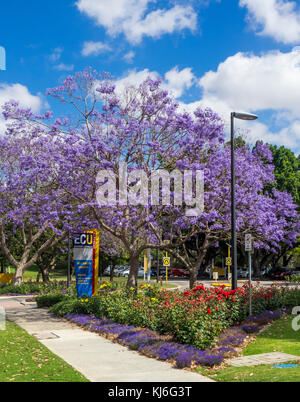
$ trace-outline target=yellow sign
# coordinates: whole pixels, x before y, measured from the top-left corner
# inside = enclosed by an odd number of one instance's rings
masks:
[[[168,257],[164,257],[163,261],[163,265],[166,266],[170,266],[170,258]]]
[[[14,276],[14,274],[1,273],[0,276],[0,283],[3,283],[8,284],[12,283]]]
[[[226,265],[231,266],[232,264],[232,258],[231,257],[227,257],[226,260]]]

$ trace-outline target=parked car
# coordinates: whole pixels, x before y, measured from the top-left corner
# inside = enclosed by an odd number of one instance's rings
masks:
[[[160,267],[159,270],[159,276],[163,278],[166,276],[166,268],[164,267]],[[157,267],[153,267],[151,270],[151,276],[155,278],[157,277]],[[170,268],[168,268],[168,276],[169,278],[172,274],[172,269]]]
[[[285,277],[292,275],[292,270],[282,267],[277,267],[279,268],[272,269],[269,273],[269,277],[273,280],[283,280],[287,278]]]
[[[172,276],[179,277],[189,277],[190,275],[190,274],[189,270],[181,268],[174,268],[171,270]]]
[[[137,277],[140,278],[144,278],[144,274],[146,274],[144,268],[142,268],[140,267],[138,271]]]
[[[210,277],[210,270],[206,268],[207,269],[202,270],[204,269],[199,269],[197,275],[198,278],[209,279]]]
[[[123,277],[127,277],[129,276],[130,268],[126,268],[118,274],[120,275],[118,276]]]
[[[249,276],[249,268],[247,267],[239,267],[237,273],[238,273],[238,277],[243,278],[248,278]],[[251,269],[251,273],[253,277],[253,269]]]
[[[124,270],[128,269],[128,266],[126,265],[122,265],[120,266],[116,266],[114,270],[114,275],[116,276],[120,276],[120,275]]]
[[[110,275],[110,274],[112,267],[113,266],[109,266],[105,268],[103,272],[104,275]]]

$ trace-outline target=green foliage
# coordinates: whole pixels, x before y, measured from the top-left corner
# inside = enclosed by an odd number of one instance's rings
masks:
[[[287,278],[287,279],[289,282],[298,283],[300,282],[300,275],[292,275]]]
[[[0,284],[0,294],[16,293],[17,294],[26,294],[39,293],[40,291],[40,287],[37,283],[31,282],[27,282],[20,285],[2,284]]]
[[[279,147],[271,145],[270,148],[273,154],[273,163],[275,167],[274,171],[276,182],[276,188],[281,191],[287,191],[293,196],[294,202],[300,206],[300,167],[299,160],[292,151],[282,146]]]
[[[69,298],[68,296],[60,293],[55,293],[53,294],[38,296],[35,298],[37,305],[38,308],[46,307],[50,307],[60,302]]]
[[[38,283],[30,281],[22,283],[21,285],[0,284],[0,294],[16,293],[21,295],[24,294],[48,294],[52,292],[56,292],[66,290],[66,282],[60,281],[54,281],[46,283]],[[75,287],[73,287],[67,292],[70,294],[74,294]]]

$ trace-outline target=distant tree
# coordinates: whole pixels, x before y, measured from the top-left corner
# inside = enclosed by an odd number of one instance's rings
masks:
[[[291,194],[295,203],[300,207],[300,162],[299,155],[297,158],[292,151],[287,148],[283,146],[278,147],[275,145],[270,145],[270,148],[273,154],[273,164],[275,168],[274,173],[276,182],[275,184],[276,188],[280,191],[286,191]]]

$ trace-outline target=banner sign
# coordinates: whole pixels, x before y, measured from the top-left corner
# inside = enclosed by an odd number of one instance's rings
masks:
[[[72,235],[73,243],[74,259],[77,294],[78,297],[91,297],[98,294],[98,278],[99,256],[99,232],[97,229],[88,231],[81,233],[73,233]]]

